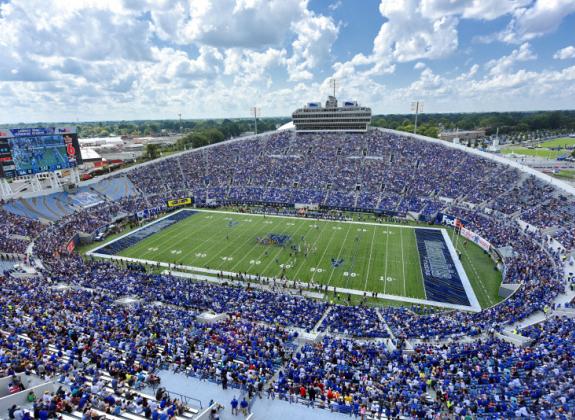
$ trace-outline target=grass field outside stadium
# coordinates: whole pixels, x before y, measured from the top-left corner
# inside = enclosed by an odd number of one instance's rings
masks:
[[[575,146],[575,137],[562,137],[564,138],[559,138],[543,142],[538,145],[545,148],[560,148],[571,147]]]
[[[277,217],[217,211],[199,211],[194,215],[165,228],[119,252],[117,256],[156,262],[169,263],[188,266],[192,272],[207,269],[272,277],[284,276],[291,280],[295,279],[308,283],[420,299],[426,298],[414,226],[323,220],[287,217]],[[497,294],[501,279],[501,273],[494,269],[494,263],[477,245],[456,238],[454,244],[462,254],[461,262],[481,307],[491,306],[500,300]]]
[[[563,155],[566,154],[566,151],[558,150],[553,150],[545,148],[534,148],[530,149],[525,147],[513,147],[509,148],[501,149],[501,153],[506,154],[513,154],[520,155],[537,157],[541,158],[554,160]]]
[[[557,178],[571,180],[575,180],[575,170],[571,170],[565,169],[567,170],[560,170],[557,172],[552,174],[553,176]]]
[[[500,151],[504,154],[513,154],[536,157],[554,160],[563,155],[570,154],[572,150],[566,148],[575,146],[575,138],[567,137],[550,140],[540,143],[534,148],[529,148],[522,146],[514,146],[505,148]]]

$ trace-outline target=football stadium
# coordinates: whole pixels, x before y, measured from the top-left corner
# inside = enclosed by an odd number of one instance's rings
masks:
[[[0,128],[0,419],[117,420],[342,419],[473,419],[536,418],[570,419],[575,417],[575,186],[499,153],[427,136],[407,131],[374,126],[371,105],[336,99],[335,81],[327,101],[292,105],[291,122],[260,133],[250,132],[120,165],[95,176],[81,177],[86,164],[78,139],[83,131],[69,123]],[[570,151],[572,137],[546,135],[545,147]]]
[[[19,306],[24,325],[6,324],[3,334],[21,368],[13,374],[58,372],[82,354],[108,355],[97,371],[82,378],[109,395],[147,387],[152,379],[196,378],[240,390],[260,387],[282,400],[314,404],[331,412],[352,413],[366,397],[393,409],[392,388],[420,394],[416,407],[400,415],[445,408],[444,381],[460,383],[460,371],[480,393],[485,385],[494,391],[486,396],[496,415],[510,415],[511,401],[489,399],[509,388],[509,381],[547,381],[534,373],[553,362],[536,355],[553,342],[556,350],[571,352],[571,318],[560,316],[519,329],[517,325],[555,307],[557,298],[566,299],[563,273],[571,268],[561,256],[571,245],[570,187],[532,170],[491,155],[415,135],[367,127],[365,132],[332,131],[309,133],[291,129],[232,140],[163,158],[82,185],[76,193],[56,193],[9,201],[2,210],[5,232],[19,232],[18,239],[4,233],[3,251],[34,258],[42,276],[9,276],[4,279],[6,305]],[[446,362],[461,361],[454,373],[425,373],[414,366],[432,364],[450,342]],[[80,242],[127,217],[135,221],[103,241],[83,246]],[[413,373],[413,382],[392,385],[394,368]],[[66,326],[38,336],[32,332],[38,322]],[[362,372],[379,379],[368,391],[356,375]],[[327,361],[337,354],[346,359],[346,374]],[[536,398],[524,395],[514,403],[533,411]],[[493,372],[491,358],[483,360],[480,355],[497,349],[499,367]],[[543,243],[536,229],[558,227]],[[186,413],[202,408],[188,394]],[[62,373],[57,379],[72,388],[77,380]],[[446,174],[443,170],[451,161],[459,161],[457,169]],[[552,384],[571,386],[563,373]],[[327,392],[311,400],[314,386]],[[342,374],[349,386],[332,382]],[[177,387],[169,397],[181,402]],[[463,361],[471,356],[478,361],[472,366]],[[455,394],[452,401],[464,401],[464,394]],[[48,277],[53,287],[39,287]],[[313,366],[308,375],[298,373]],[[131,374],[131,384],[121,378]]]

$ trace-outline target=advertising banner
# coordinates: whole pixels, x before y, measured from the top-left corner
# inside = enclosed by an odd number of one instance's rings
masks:
[[[461,227],[467,225],[466,221],[460,218],[458,218],[454,216],[442,213],[438,213],[436,217],[435,223],[440,224],[447,225],[460,228]]]
[[[475,243],[480,246],[483,250],[489,251],[491,247],[491,244],[486,240],[472,231],[466,228],[462,227],[460,231],[461,236]]]
[[[169,207],[173,207],[184,206],[193,204],[193,198],[191,197],[187,197],[183,198],[167,200],[167,206]]]

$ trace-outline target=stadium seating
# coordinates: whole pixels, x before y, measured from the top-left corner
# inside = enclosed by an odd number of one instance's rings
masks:
[[[129,179],[125,176],[120,176],[112,178],[106,179],[93,185],[93,189],[109,198],[109,199],[114,201],[137,194],[137,192],[134,186]]]
[[[548,311],[566,287],[562,274],[566,253],[575,247],[575,218],[573,199],[540,179],[482,157],[399,134],[373,130],[365,134],[298,134],[282,132],[226,142],[135,167],[127,173],[90,185],[106,201],[102,205],[81,209],[69,207],[63,193],[5,203],[0,212],[0,253],[22,253],[33,240],[41,276],[26,278],[0,274],[0,378],[24,372],[59,381],[63,389],[32,407],[60,412],[64,418],[81,418],[84,410],[132,419],[154,410],[190,418],[193,411],[168,396],[146,399],[136,389],[163,368],[242,390],[265,382],[268,395],[353,415],[366,411],[373,416],[420,418],[448,415],[477,418],[572,418],[575,414],[574,320],[552,314],[547,319],[517,332],[532,342],[519,348],[500,337],[507,327],[536,313]],[[450,312],[440,313],[415,307],[374,308],[333,304],[282,292],[229,284],[211,284],[146,272],[142,267],[85,260],[64,250],[70,238],[77,232],[92,233],[121,216],[164,205],[166,199],[193,196],[197,203],[260,203],[260,211],[295,215],[295,209],[272,205],[307,203],[329,208],[361,209],[399,215],[411,212],[431,218],[440,211],[466,221],[466,226],[500,248],[512,248],[503,258],[505,282],[521,285],[517,291],[500,304],[479,313]],[[224,320],[210,325],[195,319],[204,310],[227,315]],[[461,294],[451,295],[436,287],[429,290],[450,301],[461,303]],[[547,249],[548,238],[555,238],[565,249]],[[319,332],[319,342],[302,341],[302,335]],[[136,302],[125,306],[117,299],[132,296]],[[516,221],[521,220],[537,228],[526,230]],[[38,218],[54,222],[40,225]]]

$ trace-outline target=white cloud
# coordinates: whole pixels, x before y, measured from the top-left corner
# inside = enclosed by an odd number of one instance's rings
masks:
[[[3,6],[0,36],[0,45],[22,54],[35,54],[47,56],[56,55],[72,57],[89,60],[101,60],[119,58],[135,60],[147,60],[151,59],[148,26],[146,22],[136,19],[112,1],[81,1],[66,2],[54,0],[30,0],[10,3]]]
[[[309,0],[14,0],[0,5],[0,93],[3,99],[0,115],[1,121],[130,118],[172,118],[179,112],[187,116],[202,117],[243,116],[254,103],[262,107],[264,115],[287,115],[296,107],[310,100],[321,100],[330,92],[328,81],[333,76],[339,80],[338,96],[373,106],[376,112],[407,112],[410,98],[422,97],[430,110],[475,110],[479,107],[546,107],[572,106],[574,67],[550,71],[529,71],[524,64],[537,58],[536,44],[524,40],[550,33],[569,12],[571,5],[561,0],[382,0],[379,5],[381,26],[371,45],[345,45],[345,53],[337,50],[346,30],[357,30],[311,10]],[[506,56],[486,62],[479,55],[450,68],[450,72],[433,71],[430,60],[447,59],[460,48],[459,29],[470,20],[491,20],[503,17],[512,22],[506,30],[507,42],[519,42]],[[571,45],[556,52],[554,58],[567,59],[575,54]],[[408,87],[394,87],[396,67],[407,73],[400,75]],[[342,3],[333,0],[328,10],[335,10]],[[503,33],[494,35],[503,39]]]
[[[338,0],[333,3],[331,3],[328,7],[329,10],[333,12],[334,11],[341,7],[342,3],[342,1],[340,0]]]
[[[313,78],[313,72],[322,64],[328,60],[331,54],[331,48],[339,33],[339,26],[334,22],[332,18],[316,14],[312,12],[308,12],[305,17],[301,20],[292,24],[293,31],[297,34],[297,38],[293,41],[292,46],[293,54],[287,61],[289,76],[290,80],[295,81],[308,80]]]
[[[370,55],[358,54],[346,63],[341,63],[337,66],[339,71],[355,72],[355,67],[366,66],[373,66],[370,70],[363,70],[372,75],[379,75],[388,73],[394,62],[406,62],[424,59],[439,59],[447,57],[457,50],[459,45],[458,28],[461,19],[469,19],[492,20],[508,14],[528,3],[531,0],[462,0],[458,1],[448,0],[381,0],[379,7],[380,13],[385,20],[373,42],[373,49]]]
[[[564,48],[557,51],[553,56],[554,59],[564,60],[571,59],[575,58],[575,46],[568,46]]]
[[[154,75],[155,80],[165,83],[171,83],[177,79],[213,79],[222,69],[222,64],[224,57],[217,48],[206,46],[202,46],[199,50],[198,58],[192,59],[184,51],[167,48],[158,49],[154,47],[153,52],[154,56],[157,61],[155,65],[149,68]]]
[[[425,100],[427,109],[432,112],[445,112],[453,111],[453,104],[457,104],[457,109],[465,111],[476,110],[525,110],[557,108],[558,104],[568,104],[571,96],[575,93],[575,65],[561,70],[553,70],[531,71],[520,69],[515,71],[489,72],[479,77],[479,65],[473,65],[469,70],[451,78],[437,74],[428,68],[423,71],[418,79],[405,88],[393,90],[387,97],[388,102],[399,101],[406,103],[406,98],[412,98],[417,97]],[[509,62],[509,55],[493,62],[499,63]],[[516,50],[510,55],[516,57],[515,63],[522,60],[516,60],[520,55]]]
[[[492,60],[487,63],[486,66],[491,76],[507,73],[511,70],[516,63],[521,62],[532,60],[535,60],[537,57],[530,47],[529,43],[523,43],[519,48],[512,51],[510,55],[502,57],[496,60]]]
[[[522,7],[515,10],[511,21],[505,31],[499,34],[498,38],[502,41],[510,43],[518,43],[539,37],[554,31],[557,29],[565,17],[575,12],[575,1],[571,0],[536,0],[530,7]]]
[[[235,49],[230,49],[226,50],[224,64],[225,67],[224,74],[229,75],[235,75],[234,81],[234,85],[240,84],[247,85],[260,81],[264,81],[270,84],[270,78],[266,74],[270,67],[284,65],[286,60],[287,53],[285,49],[278,50],[278,49],[269,48],[263,52],[259,52],[247,50]]]
[[[194,0],[179,8],[183,10],[165,10],[161,12],[152,13],[153,23],[158,29],[158,33],[165,37],[171,35],[170,39],[181,44],[196,42],[217,47],[234,47],[259,48],[263,46],[278,45],[285,39],[289,32],[291,23],[295,22],[303,17],[307,9],[307,0]]]
[[[260,96],[264,101],[275,83],[273,74],[288,74],[295,80],[313,78],[331,59],[331,47],[339,32],[339,25],[330,18],[308,10],[308,0],[73,0],[15,0],[0,4],[0,85],[10,82],[15,90],[13,111],[22,110],[28,119],[32,115],[24,107],[30,94],[35,98],[35,112],[54,113],[60,103],[82,103],[82,111],[94,116],[109,112],[120,104],[131,102],[130,111],[136,113],[141,110],[146,113],[168,107],[194,105],[193,112],[211,114],[215,112],[243,113],[245,105],[232,91],[245,95],[247,103]]]
[[[510,13],[516,9],[525,5],[529,4],[531,0],[460,0],[456,1],[450,0],[421,0],[421,9],[422,15],[436,18],[447,15],[457,15],[467,19],[492,20]]]
[[[448,14],[437,16],[426,16],[416,0],[401,0],[390,2],[382,0],[379,7],[380,12],[387,20],[381,27],[379,32],[375,39],[373,48],[374,60],[384,59],[401,62],[414,60],[423,58],[434,59],[446,56],[453,52],[457,48],[458,40],[456,27],[458,22],[457,18]]]

